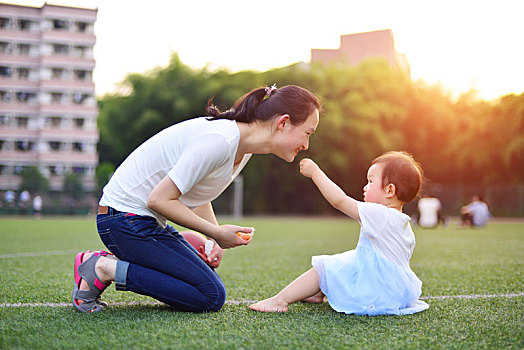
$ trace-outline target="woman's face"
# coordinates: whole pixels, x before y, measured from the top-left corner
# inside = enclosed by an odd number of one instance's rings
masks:
[[[288,118],[284,123],[279,121],[278,130],[279,130],[276,151],[273,153],[282,159],[288,162],[292,162],[297,155],[299,151],[307,150],[309,146],[309,137],[315,132],[319,122],[319,112],[315,109],[313,113],[309,115],[306,121],[300,125],[292,125]]]

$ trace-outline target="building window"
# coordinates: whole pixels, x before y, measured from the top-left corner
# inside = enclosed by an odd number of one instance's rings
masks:
[[[80,175],[84,174],[86,172],[86,168],[82,166],[73,166],[72,169],[73,173]]]
[[[30,45],[28,44],[24,44],[20,43],[22,44],[18,44],[18,50],[20,55],[29,55],[30,51]]]
[[[0,115],[0,126],[7,126],[9,124],[9,120],[8,116],[4,115]]]
[[[73,120],[75,128],[82,129],[84,127],[85,123],[85,119],[81,118],[74,118]]]
[[[67,30],[69,27],[69,22],[65,21],[66,20],[55,19],[53,22],[53,28],[56,30]]]
[[[87,79],[87,75],[88,71],[84,70],[74,70],[74,73],[77,80],[85,80]]]
[[[77,56],[81,57],[85,57],[88,49],[86,46],[82,46],[76,45],[78,46],[74,46],[74,50]]]
[[[56,54],[65,55],[69,53],[69,47],[68,45],[60,44],[54,44],[53,47],[53,52]]]
[[[55,176],[64,174],[63,173],[63,167],[60,165],[52,165],[48,167],[48,168],[50,175]]]
[[[0,140],[0,151],[4,150],[5,140]]]
[[[11,93],[7,91],[0,91],[0,101],[2,101],[6,102],[10,101],[11,97]]]
[[[0,165],[0,175],[7,175],[8,173],[8,166],[1,164]]]
[[[15,116],[16,126],[19,128],[27,128],[28,126],[29,118],[24,116],[17,116],[16,118]]]
[[[58,141],[50,141],[49,144],[49,149],[53,151],[59,151],[61,149],[62,143]]]
[[[17,67],[18,77],[19,79],[23,80],[27,80],[29,77],[29,72],[30,72],[29,68],[19,67],[18,69]]]
[[[0,29],[9,29],[10,27],[10,19],[5,17],[0,17]]]
[[[84,22],[76,22],[76,27],[78,32],[86,32],[86,31],[88,27],[88,23]]]
[[[77,94],[73,94],[73,102],[76,104],[83,104],[85,100],[90,96],[86,94],[75,93]]]
[[[12,71],[11,67],[5,66],[0,66],[0,76],[5,77],[11,77],[12,73]]]
[[[53,128],[59,128],[61,124],[62,118],[60,117],[53,116],[51,117],[47,117],[46,120],[46,124],[52,127]]]
[[[52,104],[60,104],[62,99],[63,94],[61,93],[60,93],[55,92],[51,93],[51,100]]]
[[[52,79],[57,80],[63,79],[62,78],[64,74],[64,69],[60,68],[52,68]]]
[[[16,95],[18,101],[21,102],[26,103],[35,98],[37,94],[33,93],[21,92],[17,92]]]
[[[84,144],[81,142],[74,142],[73,141],[72,146],[73,151],[77,152],[81,152],[84,151]]]
[[[13,174],[16,175],[20,175],[26,167],[27,166],[16,165],[13,170]]]
[[[15,141],[15,150],[19,151],[26,152],[30,151],[34,149],[34,142],[28,141]]]
[[[20,30],[24,31],[28,31],[30,29],[31,23],[29,20],[21,19],[18,22],[18,26]]]
[[[12,50],[12,45],[10,43],[6,42],[0,42],[0,53],[7,54],[11,54]]]

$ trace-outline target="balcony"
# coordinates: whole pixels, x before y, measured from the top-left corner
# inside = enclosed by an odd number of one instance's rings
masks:
[[[25,79],[21,79],[15,75],[10,76],[6,76],[0,75],[0,89],[11,90],[31,90],[31,91],[39,89],[39,81],[35,79],[31,79],[29,78]]]
[[[98,163],[98,155],[96,151],[92,152],[79,152],[68,150],[61,151],[48,151],[44,153],[40,153],[38,156],[38,160],[42,163],[56,163],[60,164],[64,163],[69,164],[81,164],[85,166],[96,166]]]
[[[40,60],[42,66],[64,66],[64,65],[76,67],[81,67],[85,69],[93,70],[95,67],[95,59],[92,57],[80,57],[72,55],[49,54],[41,56],[41,62]]]
[[[95,89],[95,83],[91,80],[74,80],[70,79],[66,80],[58,79],[51,79],[47,80],[41,80],[41,86],[40,84],[42,90],[53,90],[70,91],[72,90],[80,92],[84,92],[93,93]],[[1,85],[1,78],[0,83]]]
[[[86,32],[82,32],[66,30],[51,30],[42,31],[41,41],[46,42],[55,42],[75,44],[80,44],[88,46],[94,46],[96,42],[96,38],[94,33]]]
[[[63,139],[66,137],[73,139],[80,139],[84,141],[93,142],[97,142],[99,137],[98,130],[88,130],[72,128],[56,128],[48,127],[40,130],[38,135],[42,138],[47,139],[52,139],[54,138],[59,139]]]
[[[0,101],[0,110],[4,113],[12,113],[19,114],[17,113],[34,114],[39,111],[39,105],[37,101],[23,102],[12,100],[10,101]]]

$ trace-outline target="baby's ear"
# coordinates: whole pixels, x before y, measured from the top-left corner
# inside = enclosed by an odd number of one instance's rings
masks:
[[[396,194],[396,186],[392,183],[388,183],[390,184],[386,185],[385,190],[386,196],[387,198],[391,198],[395,196]]]

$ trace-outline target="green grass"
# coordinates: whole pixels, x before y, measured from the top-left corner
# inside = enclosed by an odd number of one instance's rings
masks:
[[[429,299],[430,309],[414,315],[369,317],[340,314],[333,311],[327,303],[316,305],[295,303],[286,314],[264,314],[250,311],[245,304],[226,304],[220,312],[199,314],[177,312],[164,305],[147,304],[111,306],[102,313],[86,315],[75,312],[72,307],[0,307],[0,349],[21,348],[192,348],[196,349],[251,348],[384,348],[507,348],[522,349],[524,345],[524,297],[519,297]],[[417,243],[411,266],[423,282],[423,296],[440,296],[518,293],[524,292],[524,222],[518,223],[493,223],[483,230],[456,229],[453,225],[448,228],[428,229],[415,228]],[[310,268],[311,255],[331,254],[355,248],[358,238],[359,225],[347,218],[246,218],[238,223],[256,227],[255,240],[248,246],[227,251],[223,264],[218,270],[227,287],[229,300],[259,300],[273,295],[300,274]],[[72,286],[72,265],[76,251],[103,248],[96,232],[94,219],[45,219],[41,220],[0,219],[0,255],[34,252],[58,252],[54,255],[0,258],[0,303],[69,303]],[[116,292],[112,286],[104,294],[104,300],[110,302],[151,301],[152,299],[126,292]]]

